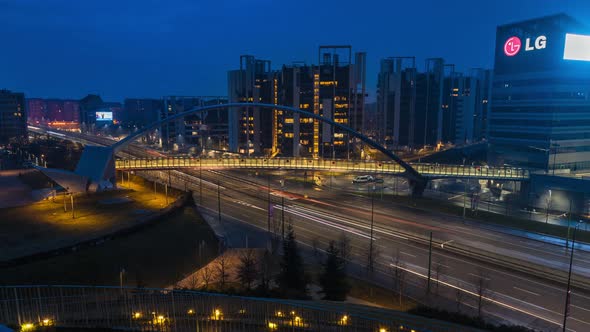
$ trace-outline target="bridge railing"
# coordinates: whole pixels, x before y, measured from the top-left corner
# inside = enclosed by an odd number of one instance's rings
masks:
[[[138,169],[162,169],[185,168],[222,168],[283,169],[303,169],[342,172],[364,172],[374,174],[400,174],[405,171],[397,162],[379,161],[367,161],[336,159],[286,158],[245,157],[241,158],[201,158],[179,157],[161,158],[116,159],[116,168],[129,170]],[[421,174],[430,178],[444,177],[495,178],[513,180],[520,180],[529,178],[529,171],[521,168],[476,166],[465,165],[425,164],[417,163],[411,165]]]
[[[446,332],[456,331],[475,332],[479,330],[439,321],[414,316],[392,310],[314,301],[297,301],[263,298],[253,298],[201,292],[145,288],[70,286],[0,286],[0,323],[31,328],[35,326],[58,326],[76,328],[92,327],[152,331],[242,331],[281,330],[304,331],[385,331]]]

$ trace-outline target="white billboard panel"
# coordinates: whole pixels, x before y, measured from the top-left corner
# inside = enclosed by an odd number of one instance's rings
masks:
[[[563,59],[567,60],[590,61],[590,36],[586,35],[566,34],[565,45],[564,50],[564,54]]]

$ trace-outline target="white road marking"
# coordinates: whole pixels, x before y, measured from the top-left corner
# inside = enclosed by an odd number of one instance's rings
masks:
[[[494,299],[484,296],[483,295],[482,299],[494,303],[512,310],[520,312],[543,320],[554,324],[558,326],[562,326],[562,323],[550,319],[536,314],[531,312]],[[476,297],[480,296],[474,292],[457,286],[441,280],[434,278],[430,279],[441,284],[461,291]],[[418,276],[426,279],[428,277],[425,275],[400,266],[396,267]],[[390,264],[390,266],[397,266],[394,264]]]
[[[483,275],[478,275],[471,273],[469,273],[469,275],[477,278],[481,278],[487,281],[490,281],[491,279],[487,277],[481,276]]]
[[[540,294],[530,291],[514,286],[513,288],[517,290],[519,290],[523,292],[531,294],[536,296],[540,296]]]
[[[455,240],[450,240],[446,241],[442,243],[441,244],[441,248],[445,249],[444,248],[444,245],[447,244],[448,244],[454,241]]]
[[[584,308],[576,305],[570,304],[570,306],[578,309],[584,310],[590,312],[590,309]]]
[[[234,202],[241,205],[249,207],[263,211],[267,211],[267,210],[254,205],[240,200],[235,200],[232,202]]]
[[[414,257],[414,258],[418,256],[412,254],[401,251],[400,252],[400,253],[408,256]]]
[[[568,318],[573,320],[576,321],[577,321],[584,324],[590,325],[590,323],[576,318],[569,316]]]

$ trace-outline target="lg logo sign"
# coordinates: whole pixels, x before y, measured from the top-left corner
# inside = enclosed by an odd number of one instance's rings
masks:
[[[519,37],[515,36],[508,38],[504,45],[504,54],[511,57],[517,55],[520,51],[522,47],[522,43]],[[525,51],[532,51],[536,50],[545,49],[547,45],[547,40],[546,36],[542,35],[536,38],[532,47],[531,44],[531,38],[526,38],[525,43]]]

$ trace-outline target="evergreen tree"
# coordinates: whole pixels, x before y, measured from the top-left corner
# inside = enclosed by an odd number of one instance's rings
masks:
[[[307,297],[307,280],[304,268],[303,261],[298,248],[293,228],[291,224],[288,225],[286,240],[283,243],[283,253],[280,265],[280,272],[276,279],[281,292],[287,297],[302,298]]]
[[[325,300],[338,301],[344,301],[350,289],[350,286],[347,281],[346,276],[345,261],[341,256],[339,251],[334,241],[331,241],[327,250],[327,257],[323,265],[324,269],[319,281],[322,288],[322,292]]]

